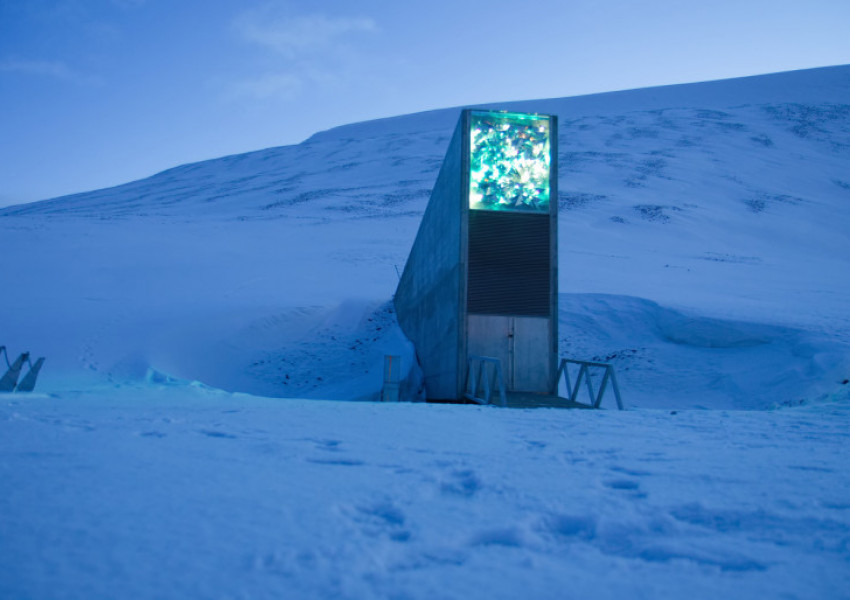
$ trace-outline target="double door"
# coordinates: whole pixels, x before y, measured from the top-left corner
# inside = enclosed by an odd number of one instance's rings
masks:
[[[510,392],[550,393],[554,376],[551,350],[553,346],[551,338],[552,330],[549,317],[540,317],[467,314],[467,355],[487,356],[500,359],[506,389]]]

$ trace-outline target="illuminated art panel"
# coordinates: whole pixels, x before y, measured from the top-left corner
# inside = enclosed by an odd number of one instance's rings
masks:
[[[522,113],[475,111],[470,113],[470,175],[469,208],[479,210],[534,212],[548,213],[550,198],[550,118],[542,116]]]

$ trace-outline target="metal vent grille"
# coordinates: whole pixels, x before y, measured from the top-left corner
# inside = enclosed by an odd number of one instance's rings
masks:
[[[468,313],[481,314],[535,316],[548,316],[550,308],[550,232],[549,215],[513,213],[503,213],[480,210],[469,210],[468,277],[467,306]]]

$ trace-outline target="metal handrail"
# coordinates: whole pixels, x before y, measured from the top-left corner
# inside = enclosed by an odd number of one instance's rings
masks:
[[[624,409],[619,387],[613,366],[609,363],[605,363],[562,358],[560,362],[556,379],[556,390],[563,376],[565,378],[566,386],[570,401],[577,404],[584,404],[577,401],[583,378],[591,401],[590,407],[599,408],[605,392],[610,381],[619,411]],[[594,393],[590,372],[590,368],[601,368],[605,370],[598,394]],[[571,383],[567,364],[576,364],[580,367],[574,387]]]
[[[473,355],[468,357],[468,365],[465,398],[477,403],[486,405],[491,403],[492,383],[495,383],[499,394],[499,405],[503,407],[507,406],[507,397],[501,365],[501,361],[497,358]],[[479,388],[483,390],[483,395],[478,395]]]

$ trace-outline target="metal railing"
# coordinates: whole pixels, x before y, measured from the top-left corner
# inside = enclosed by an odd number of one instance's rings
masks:
[[[494,386],[499,395],[499,405],[503,407],[507,406],[507,398],[500,360],[492,357],[478,356],[468,356],[468,366],[466,382],[466,389],[464,397],[479,404],[490,404]]]
[[[33,391],[38,375],[45,360],[43,357],[38,358],[34,365],[30,360],[30,356],[29,352],[22,353],[14,362],[10,363],[8,352],[5,346],[0,346],[0,354],[3,354],[8,370],[0,380],[0,392],[29,392]],[[19,381],[20,373],[25,362],[29,365],[29,372]]]
[[[567,393],[571,402],[578,404],[584,404],[577,401],[582,382],[584,381],[590,400],[589,406],[593,408],[599,408],[609,382],[614,393],[618,409],[623,411],[623,405],[618,384],[612,364],[562,358],[560,362],[556,379],[556,389],[560,385],[561,377],[565,378]],[[593,385],[589,369],[605,369],[598,394],[594,393]],[[575,364],[580,366],[574,387],[571,383],[568,364]]]

